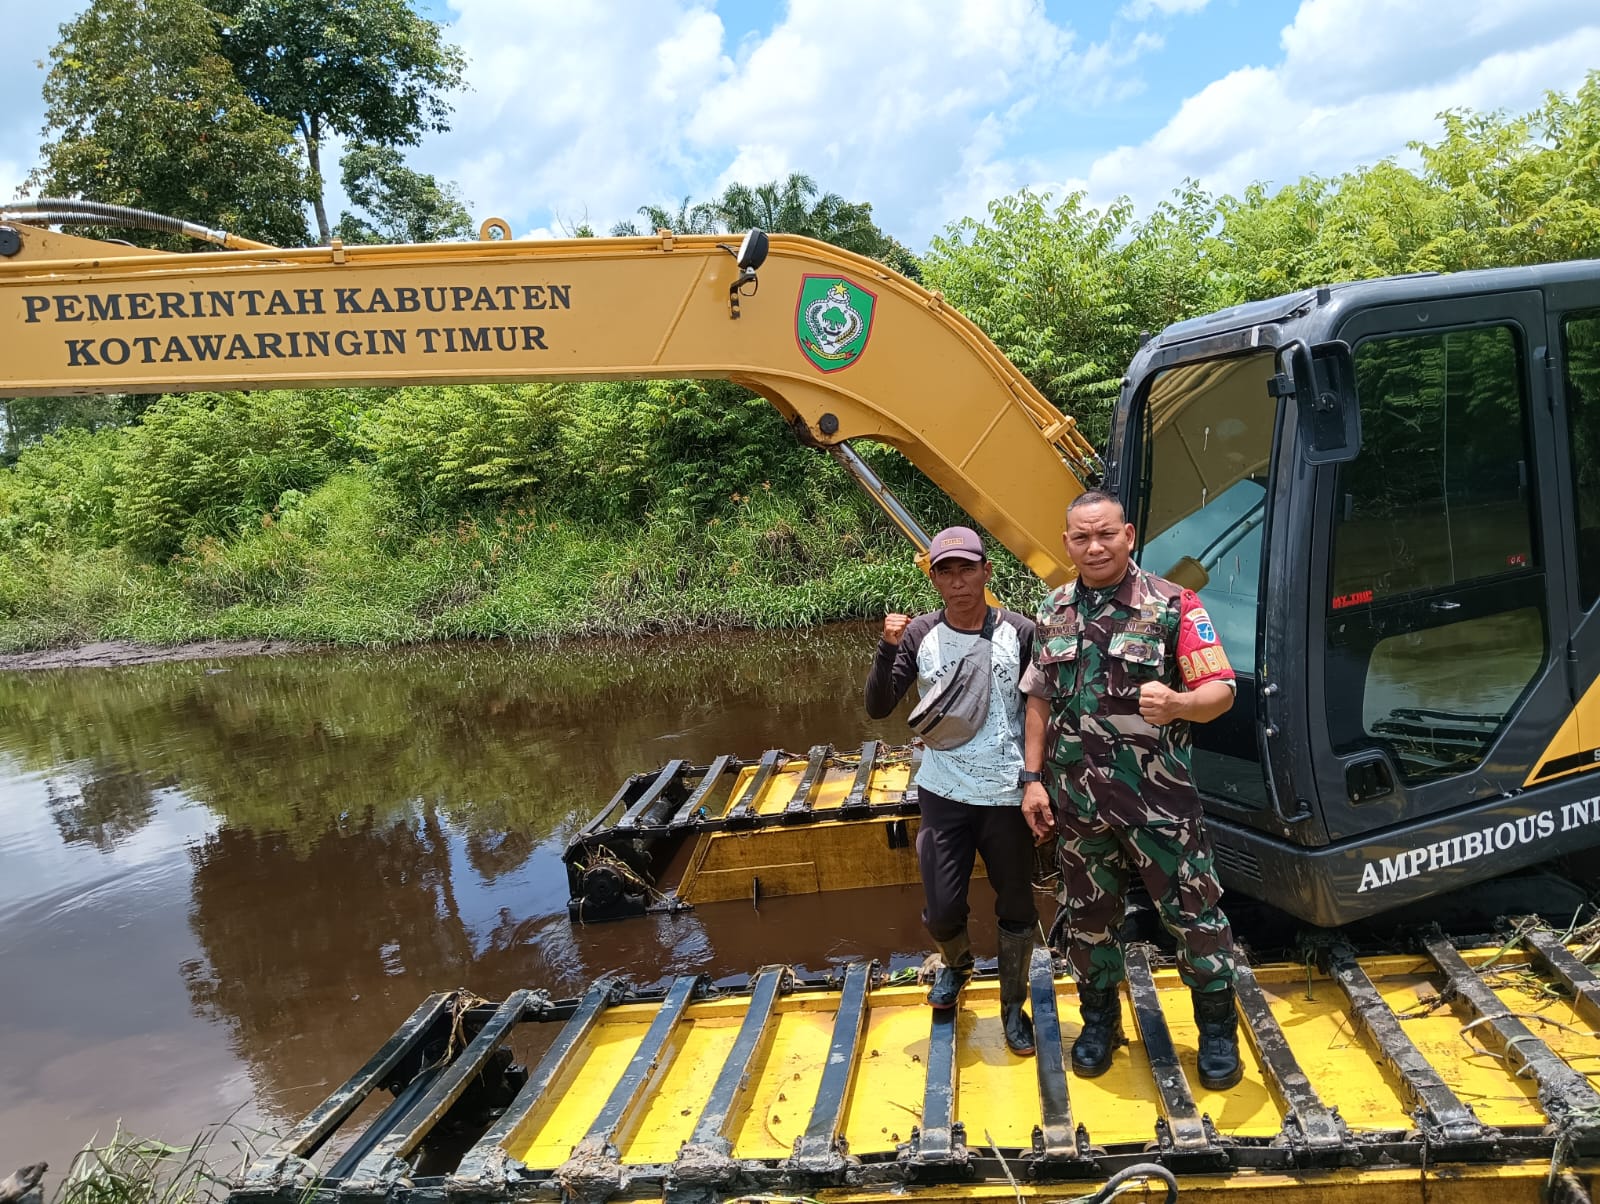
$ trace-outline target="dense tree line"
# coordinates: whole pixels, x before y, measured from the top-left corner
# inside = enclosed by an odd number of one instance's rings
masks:
[[[1461,270],[1600,257],[1600,71],[1595,71],[1572,97],[1551,93],[1540,108],[1526,115],[1445,112],[1439,141],[1414,143],[1416,170],[1388,160],[1331,178],[1311,176],[1275,190],[1252,184],[1241,196],[1213,195],[1187,180],[1149,215],[1140,219],[1125,201],[1094,210],[1080,193],[1060,200],[1025,192],[993,203],[985,219],[962,220],[936,239],[924,260],[924,279],[974,319],[1049,398],[1103,439],[1106,408],[1142,331],[1156,331],[1179,319],[1326,283],[1413,272]]]

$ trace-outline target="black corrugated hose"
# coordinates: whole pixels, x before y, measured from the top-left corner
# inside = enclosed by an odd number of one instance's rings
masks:
[[[43,225],[106,225],[142,229],[178,235],[227,247],[267,248],[268,245],[167,215],[128,206],[71,198],[41,198],[36,200],[16,200],[0,206],[0,220],[7,217]]]
[[[1106,1204],[1129,1182],[1136,1179],[1157,1179],[1164,1183],[1167,1189],[1165,1204],[1176,1204],[1179,1189],[1177,1180],[1173,1172],[1161,1165],[1152,1163],[1140,1163],[1127,1167],[1113,1175],[1097,1192],[1082,1198],[1083,1204]]]

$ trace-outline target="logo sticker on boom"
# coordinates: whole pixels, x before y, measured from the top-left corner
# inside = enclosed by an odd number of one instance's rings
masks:
[[[855,362],[864,351],[870,333],[876,302],[876,295],[841,276],[803,276],[796,312],[796,337],[802,351],[815,367],[826,373],[846,368]]]

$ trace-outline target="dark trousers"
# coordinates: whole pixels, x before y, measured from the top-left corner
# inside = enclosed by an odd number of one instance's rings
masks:
[[[976,856],[981,854],[996,897],[996,915],[1003,927],[1015,932],[1032,930],[1038,922],[1033,890],[1034,840],[1019,806],[983,806],[952,801],[919,787],[921,822],[916,844],[925,896],[924,923],[935,941],[948,941],[966,927],[969,912],[968,891]]]

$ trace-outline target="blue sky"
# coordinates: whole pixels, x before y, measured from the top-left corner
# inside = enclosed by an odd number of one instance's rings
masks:
[[[1256,179],[1285,184],[1306,173],[1333,174],[1392,155],[1409,162],[1408,141],[1435,138],[1442,108],[1529,110],[1550,89],[1571,93],[1600,61],[1600,7],[1591,0],[1456,0],[1450,6],[1399,0],[649,0],[421,0],[467,55],[469,89],[456,97],[453,129],[412,150],[412,164],[457,183],[475,218],[504,216],[519,236],[560,233],[586,221],[603,230],[645,204],[707,198],[734,180],[754,183],[802,170],[849,199],[871,201],[881,225],[919,251],[947,225],[1020,188],[1085,191],[1095,204],[1128,195],[1144,213],[1189,176],[1215,191],[1235,192]],[[57,24],[83,5],[0,0],[7,35],[0,56],[0,196],[10,195],[35,160],[43,115],[36,61],[48,55]]]

